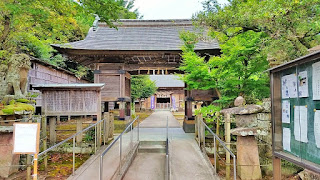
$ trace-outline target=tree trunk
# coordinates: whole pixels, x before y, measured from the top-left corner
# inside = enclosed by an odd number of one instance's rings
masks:
[[[0,49],[4,49],[3,45],[7,38],[10,31],[10,20],[9,16],[5,15],[4,18],[4,29],[2,33],[1,32],[2,36],[0,38]]]

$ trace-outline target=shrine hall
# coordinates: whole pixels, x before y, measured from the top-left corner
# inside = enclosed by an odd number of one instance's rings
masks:
[[[205,31],[196,28],[189,19],[153,20],[126,20],[118,20],[114,25],[118,28],[110,28],[106,23],[97,23],[89,30],[88,34],[84,40],[62,44],[51,45],[70,60],[77,62],[92,69],[94,73],[94,83],[105,83],[106,85],[101,91],[101,100],[104,106],[104,111],[107,112],[117,104],[119,105],[119,119],[124,120],[129,118],[131,114],[130,110],[131,96],[130,81],[131,75],[148,74],[162,74],[166,75],[179,74],[183,73],[178,68],[182,60],[181,56],[183,43],[179,36],[181,31],[189,31],[193,32],[204,33]],[[213,90],[206,91],[194,90],[187,90],[184,87],[184,106],[185,114],[184,129],[186,132],[194,130],[194,118],[192,114],[192,105],[194,101],[211,101],[217,98],[217,93]],[[202,38],[195,46],[195,51],[201,55],[207,58],[211,56],[220,54],[220,48],[217,40],[206,38]]]

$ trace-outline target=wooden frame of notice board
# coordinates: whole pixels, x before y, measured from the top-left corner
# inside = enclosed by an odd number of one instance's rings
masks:
[[[273,162],[274,166],[274,179],[281,179],[281,159],[284,159],[304,168],[320,173],[320,51],[318,51],[276,67],[269,69],[270,75],[271,92],[272,112],[272,145],[274,158]]]
[[[14,143],[13,154],[38,154],[39,152],[40,131],[40,123],[14,123],[13,126],[14,127],[13,134]],[[21,132],[17,132],[18,130],[22,130],[24,129],[28,131],[28,133]],[[33,131],[32,133],[32,128],[34,128],[35,132]],[[21,128],[19,126],[26,126]],[[22,143],[18,143],[22,141],[25,141]],[[27,147],[29,146],[36,146],[34,147]],[[34,149],[33,151],[27,149]],[[29,142],[31,141],[36,141],[34,142]],[[36,127],[31,127],[34,126]]]

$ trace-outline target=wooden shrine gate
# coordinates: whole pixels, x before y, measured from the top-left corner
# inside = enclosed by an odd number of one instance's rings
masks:
[[[144,74],[151,74],[151,71],[160,75],[162,71],[166,74],[183,73],[177,69],[182,60],[181,55],[181,47],[183,44],[179,37],[181,31],[199,31],[194,28],[191,20],[122,20],[118,23],[115,23],[117,29],[111,28],[102,22],[90,29],[88,35],[84,40],[60,45],[51,45],[61,53],[67,55],[69,59],[89,67],[94,70],[94,83],[104,83],[109,84],[101,90],[101,99],[105,106],[104,112],[112,108],[109,104],[114,104],[119,107],[120,119],[127,119],[130,115],[131,92],[130,85],[130,81],[131,75]],[[220,49],[216,40],[201,41],[196,44],[195,49],[196,52],[208,58],[212,55],[220,55]],[[186,120],[194,120],[192,113],[192,103],[196,98],[191,96],[192,92],[186,91],[185,101],[186,115]],[[204,96],[207,100],[211,100],[217,96],[212,91]],[[185,127],[190,125],[194,128],[194,122],[184,123],[184,128],[185,129],[193,129]]]

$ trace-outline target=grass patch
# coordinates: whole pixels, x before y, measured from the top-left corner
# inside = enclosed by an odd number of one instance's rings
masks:
[[[72,173],[73,165],[72,158],[73,160],[72,153],[53,153],[49,155],[48,164],[48,172],[45,176],[50,179],[52,178],[55,179],[67,179]],[[79,168],[90,156],[90,154],[76,154],[75,157],[75,169]],[[44,163],[40,162],[39,166],[39,170],[41,171],[45,171]],[[41,172],[42,175],[45,172]]]

